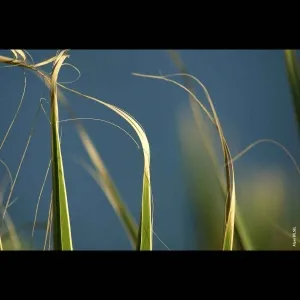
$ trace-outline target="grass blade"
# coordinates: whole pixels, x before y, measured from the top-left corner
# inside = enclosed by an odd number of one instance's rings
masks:
[[[137,73],[133,73],[133,75],[148,78],[158,79],[166,81],[174,84],[180,87],[188,92],[192,97],[193,101],[201,107],[215,126],[218,132],[220,139],[224,156],[226,178],[227,188],[227,196],[225,208],[225,230],[224,235],[223,250],[232,250],[233,246],[234,229],[235,213],[235,207],[236,203],[235,194],[234,173],[232,161],[230,151],[228,145],[224,136],[222,128],[213,104],[213,103],[207,90],[203,83],[193,76],[189,74],[181,73],[174,74],[170,75],[162,76],[149,75]],[[211,115],[191,90],[176,81],[168,78],[172,76],[186,76],[191,78],[197,82],[202,88],[210,105],[213,114]]]
[[[198,109],[198,105],[195,102],[191,94],[189,96],[190,104],[194,119],[205,150],[213,165],[214,172],[218,173],[218,166],[216,153],[215,153],[210,136],[207,130],[206,124],[203,118],[202,112]],[[237,209],[236,213],[235,230],[235,235],[239,243],[243,249],[250,250],[253,248],[245,229],[243,223],[244,223]],[[168,53],[172,61],[182,74],[188,74],[187,68],[182,59],[178,51],[172,50],[167,50]],[[186,76],[182,76],[183,81],[185,86],[191,91],[195,94],[191,77]],[[226,199],[226,189],[222,183],[220,178],[217,174],[217,183],[224,196],[224,199]],[[195,164],[190,167],[194,169]]]
[[[294,109],[297,122],[299,135],[300,135],[300,74],[299,65],[297,60],[296,51],[294,50],[285,50],[284,55],[285,53],[285,60],[287,73],[291,91],[292,93]]]
[[[143,185],[141,211],[140,226],[142,229],[139,233],[138,243],[135,247],[139,250],[152,250],[153,241],[152,218],[153,218],[152,211],[152,193],[150,177],[150,148],[148,140],[144,130],[140,124],[130,114],[115,106],[67,87],[59,83],[56,83],[59,87],[103,105],[112,110],[128,122],[135,131],[140,139],[144,157],[144,166]],[[133,228],[128,227],[128,219],[133,224],[128,211],[123,216],[116,208],[117,206],[125,206],[120,197],[117,197],[115,191],[112,179],[108,176],[106,176],[108,173],[100,156],[97,152],[90,139],[87,146],[87,132],[82,131],[83,127],[82,125],[78,131],[82,141],[98,173],[98,183],[102,182],[101,186],[105,188],[106,192],[106,196],[110,195],[108,199],[118,215],[122,220],[126,227],[127,231],[132,231]],[[46,85],[49,86],[46,75],[40,71],[37,73],[42,77],[46,79]],[[58,91],[59,95],[61,96],[61,100],[66,100],[62,93]],[[11,64],[15,64],[17,62],[10,62]],[[66,101],[63,101],[66,105]],[[79,124],[78,121],[75,123]]]
[[[104,191],[115,211],[125,226],[127,232],[131,232],[130,236],[131,242],[135,241],[135,246],[137,250],[152,250],[153,233],[152,226],[152,196],[150,178],[150,146],[146,135],[142,127],[131,115],[120,108],[74,90],[60,84],[58,85],[63,88],[86,98],[97,102],[107,107],[112,110],[128,122],[136,132],[141,142],[144,156],[144,167],[142,199],[140,223],[139,227],[143,229],[138,232],[138,238],[134,237],[133,224],[132,218],[127,210],[117,191],[115,186],[99,154],[84,129],[80,124],[78,119],[76,122],[81,140],[97,172],[97,176],[93,176]],[[120,206],[123,210],[119,210]]]
[[[59,124],[57,89],[57,81],[59,70],[67,56],[63,50],[58,56],[54,63],[50,86],[51,108],[51,123],[52,163],[52,179],[53,201],[53,241],[55,250],[73,250],[71,231],[67,198],[67,193],[65,183],[61,149],[60,147],[59,132],[58,124]]]

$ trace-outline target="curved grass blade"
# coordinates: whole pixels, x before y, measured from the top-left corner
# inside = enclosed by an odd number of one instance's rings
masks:
[[[76,126],[79,137],[93,164],[95,169],[91,168],[90,166],[83,162],[81,162],[82,165],[90,174],[103,191],[109,201],[115,212],[121,221],[129,237],[129,239],[134,249],[138,248],[137,247],[138,237],[138,227],[133,217],[125,204],[122,199],[101,157],[81,122],[80,123],[81,118],[75,118],[74,113],[61,92],[63,103],[67,107],[72,118],[66,120],[62,120],[59,122],[70,121],[74,121]],[[138,148],[139,146],[130,134],[125,131],[133,140],[137,144]]]
[[[193,76],[189,74],[180,73],[164,76],[147,75],[145,74],[133,73],[133,75],[143,77],[163,80],[169,82],[173,83],[178,86],[185,90],[192,96],[193,100],[202,108],[213,123],[215,125],[219,135],[224,155],[225,167],[226,178],[227,186],[227,196],[225,208],[225,228],[223,246],[223,250],[232,250],[233,244],[234,231],[235,209],[236,202],[235,195],[234,173],[232,161],[230,151],[228,145],[224,136],[222,128],[213,104],[213,103],[207,90],[203,83]],[[191,78],[197,82],[202,88],[210,105],[213,115],[211,115],[191,90],[174,80],[167,78],[173,76],[187,76]]]
[[[51,108],[51,132],[52,154],[51,152],[52,160],[52,179],[53,201],[53,236],[54,250],[73,250],[72,241],[70,220],[69,219],[69,214],[67,198],[67,193],[65,183],[61,149],[60,147],[59,130],[58,126],[59,122],[57,91],[57,82],[58,74],[64,60],[69,56],[64,53],[67,51],[62,51],[55,60],[52,73],[50,86]]]
[[[195,102],[191,94],[189,94],[190,105],[192,110],[193,115],[205,148],[212,162],[212,163],[216,173],[218,169],[216,154],[212,146],[203,117],[201,111],[199,111],[198,106]],[[252,244],[247,234],[243,224],[244,223],[237,209],[236,211],[235,235],[242,249],[251,250],[253,249]],[[172,61],[182,74],[188,74],[187,68],[180,56],[179,52],[172,50],[168,50],[168,55],[169,54]],[[195,94],[193,86],[192,79],[188,76],[182,76],[183,81],[185,86],[191,91]],[[226,199],[226,190],[219,176],[217,176],[217,181],[218,185],[224,196],[224,199]]]
[[[101,104],[112,110],[128,122],[137,134],[141,142],[144,156],[144,168],[141,213],[140,226],[143,230],[139,232],[138,244],[136,245],[136,249],[141,250],[152,250],[153,241],[152,218],[152,196],[150,176],[150,148],[148,140],[143,128],[130,114],[115,106],[67,87],[61,84],[57,83],[57,85],[64,89]],[[111,204],[114,203],[113,207],[118,216],[122,216],[116,208],[118,206],[124,206],[124,205],[120,198],[116,196],[115,190],[111,188],[114,184],[110,177],[102,176],[108,173],[101,159],[99,160],[100,156],[94,154],[98,154],[90,139],[88,143],[86,143],[87,132],[80,130],[84,127],[80,125],[80,129],[78,131],[82,141],[98,173],[99,178],[97,182],[105,182],[106,195],[110,195],[109,199]],[[49,86],[46,75],[40,71],[38,73],[41,77],[46,78],[46,85]],[[122,220],[124,224],[128,224],[128,220],[132,217],[126,214],[126,219]],[[66,103],[65,98],[61,92],[58,92],[65,105]],[[132,228],[127,227],[127,231],[132,231]],[[76,124],[80,124],[77,119]]]
[[[91,143],[91,140],[87,137],[88,140],[83,141],[82,137],[86,135],[85,131],[80,130],[80,135],[86,149],[89,155],[92,159],[93,163],[97,165],[97,169],[95,170],[90,166],[84,162],[81,162],[81,164],[94,179],[101,189],[102,189],[123,225],[129,237],[129,239],[133,248],[136,248],[138,244],[138,227],[133,217],[125,204],[122,200],[120,195],[103,162],[99,154]]]
[[[107,107],[112,110],[128,122],[137,134],[140,140],[144,156],[144,167],[142,199],[140,223],[140,228],[138,242],[136,249],[139,250],[152,250],[153,241],[152,218],[152,197],[150,175],[150,148],[148,140],[144,130],[140,124],[130,114],[115,106],[67,87],[60,84],[57,84],[62,88],[89,99],[97,102]],[[80,125],[79,132],[82,141],[98,173],[99,180],[105,184],[106,195],[110,195],[110,201],[112,205],[111,199],[113,199],[114,204],[123,205],[118,196],[117,198],[112,186],[113,180],[105,175],[108,173],[101,159],[99,160],[100,156],[97,152],[90,139],[87,139],[87,133],[81,130],[84,128]],[[113,206],[117,214],[119,215],[119,213],[114,206]],[[79,124],[77,119],[76,124]],[[126,223],[128,221],[122,220]]]
[[[0,151],[4,145],[5,142],[9,134],[16,119],[18,115],[23,102],[26,90],[27,82],[26,74],[24,70],[23,72],[24,76],[24,84],[23,91],[20,102],[19,103],[17,109],[9,126],[8,130],[7,130],[3,139],[0,145]]]
[[[12,248],[15,250],[21,250],[21,243],[17,233],[15,229],[15,227],[7,212],[4,216],[4,210],[2,206],[2,204],[3,200],[2,200],[4,192],[0,188],[0,213],[1,213],[3,217],[4,223],[6,225],[8,232]],[[2,234],[0,234],[0,250],[4,250],[5,247],[3,247],[4,242]]]
[[[103,191],[111,204],[123,225],[129,237],[131,243],[134,249],[138,248],[137,247],[138,241],[138,227],[133,217],[125,204],[122,199],[109,173],[106,168],[104,163],[100,155],[97,151],[91,140],[82,125],[77,121],[86,120],[99,121],[107,123],[114,126],[119,129],[123,131],[126,135],[130,137],[132,141],[136,144],[137,148],[140,149],[139,143],[135,140],[131,134],[121,127],[112,122],[106,120],[94,118],[89,118],[81,117],[79,118],[71,118],[63,120],[60,120],[60,123],[65,122],[73,121],[77,122],[77,129],[81,140],[86,150],[96,169],[96,170],[86,163],[82,161],[79,161],[80,163],[94,179]]]

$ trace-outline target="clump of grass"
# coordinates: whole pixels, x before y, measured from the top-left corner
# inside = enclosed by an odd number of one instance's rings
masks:
[[[49,222],[53,221],[53,241],[55,250],[73,250],[70,222],[64,171],[59,137],[59,123],[58,100],[61,100],[73,117],[74,115],[71,108],[63,94],[58,88],[61,88],[82,96],[103,105],[112,110],[128,122],[137,134],[140,140],[144,156],[143,186],[139,227],[136,224],[125,204],[122,200],[112,179],[109,174],[101,157],[80,121],[76,120],[77,131],[84,147],[88,153],[94,169],[88,168],[90,173],[101,187],[108,199],[114,210],[122,222],[128,234],[134,248],[138,250],[152,250],[152,236],[153,232],[152,225],[152,194],[150,172],[150,149],[148,140],[145,132],[140,124],[128,113],[122,109],[110,104],[67,87],[57,81],[60,68],[62,67],[65,59],[69,57],[66,50],[61,51],[55,56],[36,64],[30,56],[32,62],[27,60],[26,52],[22,50],[11,50],[14,56],[13,58],[0,56],[0,63],[4,63],[10,66],[18,66],[32,71],[36,74],[43,80],[50,91],[51,105],[51,136],[52,192],[52,211],[49,212]],[[41,69],[41,67],[53,62],[52,74],[48,74]],[[14,191],[12,187],[10,194]]]

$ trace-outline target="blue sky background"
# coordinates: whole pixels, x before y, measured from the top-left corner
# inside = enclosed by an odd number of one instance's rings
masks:
[[[155,231],[170,249],[191,249],[195,247],[188,212],[189,207],[181,170],[177,120],[179,110],[189,105],[186,93],[176,86],[162,81],[131,76],[132,72],[155,74],[167,74],[177,72],[165,50],[71,50],[69,62],[81,70],[81,79],[67,86],[123,108],[137,119],[143,126],[150,142],[152,156],[151,161],[152,182],[155,201]],[[260,138],[273,138],[285,145],[299,162],[300,146],[285,69],[283,51],[275,50],[181,50],[181,56],[190,73],[200,79],[206,86],[212,97],[233,154],[237,153],[249,144]],[[76,157],[87,159],[73,125],[69,122],[63,125],[63,139],[62,146],[74,244],[76,249],[130,249],[130,245],[119,221],[99,187],[76,161]],[[142,182],[143,156],[134,143],[121,131],[105,123],[92,121],[84,121],[85,126],[101,154],[124,199],[138,220],[139,214]],[[50,155],[49,125],[44,115],[40,113],[38,124],[18,179],[13,196],[19,198],[9,211],[17,226],[33,221],[35,207]],[[15,175],[41,97],[49,98],[48,92],[39,79],[27,71],[27,87],[23,105],[18,118],[6,143],[0,153],[0,158],[4,160]],[[15,68],[1,68],[0,73],[0,139],[2,139],[14,114],[23,91],[24,79],[23,70]],[[280,165],[287,175],[289,181],[298,180],[295,169],[282,150],[271,144],[261,144],[243,157],[243,163],[236,166],[236,177],[243,172],[241,167]],[[101,118],[115,123],[132,132],[126,122],[104,107],[73,94],[65,92],[78,117]],[[41,202],[38,221],[46,221],[50,196],[50,180],[48,180]],[[29,50],[36,62],[54,55],[56,50]],[[75,79],[77,75],[69,66],[61,71],[59,81],[69,81]],[[36,233],[36,245],[41,248],[43,232]],[[161,243],[155,239],[154,249],[165,249]],[[5,168],[0,165],[0,180],[5,175]],[[60,119],[68,118],[67,114],[61,111]],[[9,51],[1,51],[1,55],[10,55]],[[204,99],[203,94],[199,88],[199,94]]]

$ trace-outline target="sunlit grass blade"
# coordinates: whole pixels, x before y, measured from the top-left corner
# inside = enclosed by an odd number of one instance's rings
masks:
[[[58,126],[59,122],[57,91],[57,80],[59,71],[63,62],[68,57],[63,50],[58,56],[54,63],[51,79],[50,91],[51,103],[51,133],[52,153],[51,151],[52,159],[52,179],[53,201],[53,240],[54,250],[73,250],[71,231],[71,227],[69,217],[69,212],[67,198],[67,193],[65,183],[64,173],[60,143]]]
[[[198,109],[198,105],[194,100],[192,95],[189,92],[189,96],[190,104],[191,108],[197,129],[205,150],[209,157],[211,161],[213,169],[216,175],[217,179],[218,188],[222,191],[224,199],[226,199],[226,189],[223,184],[219,175],[217,156],[212,144],[212,140],[205,121],[204,121],[202,112]],[[237,209],[236,211],[235,232],[235,236],[242,249],[251,250],[253,247],[244,227],[244,223]],[[187,68],[182,59],[178,51],[172,50],[168,50],[168,55],[169,54],[172,61],[182,74],[188,74]],[[182,76],[183,81],[185,86],[195,95],[195,92],[193,86],[192,78],[188,76]],[[194,169],[196,165],[192,164],[190,168]],[[197,170],[189,170],[193,173]],[[185,163],[188,158],[184,157]],[[191,193],[195,194],[194,192]],[[200,200],[196,201],[199,202]]]
[[[150,175],[150,148],[148,140],[143,128],[132,116],[123,110],[115,106],[90,96],[84,94],[69,88],[61,84],[57,83],[57,85],[64,89],[101,104],[112,110],[128,122],[135,131],[140,139],[144,157],[144,166],[143,185],[141,209],[140,228],[142,228],[139,234],[138,244],[136,245],[136,249],[141,250],[152,250],[153,240],[152,217],[153,219],[152,210],[152,195]],[[101,178],[106,173],[102,173],[107,171],[106,168],[102,169],[98,166],[104,166],[104,164],[98,164],[96,156],[97,152],[94,146],[90,147],[92,143],[90,139],[89,146],[86,147],[85,141],[86,143],[87,132],[82,141],[85,146],[88,153],[92,148],[93,155],[88,154],[98,173],[99,178],[97,182],[106,182],[108,177]],[[118,205],[122,205],[124,204],[118,200],[121,198],[115,197],[113,201],[117,201]],[[81,128],[78,132],[82,140],[83,126]],[[46,75],[40,71],[39,75],[45,79]],[[59,92],[61,100],[66,100],[61,92]],[[109,185],[104,187],[110,191],[112,185],[108,184]],[[111,195],[115,195],[115,193],[112,189],[109,193]],[[128,214],[126,216],[127,221],[131,219]],[[126,224],[128,223],[124,218],[123,223]],[[131,231],[133,228],[127,228],[127,231]],[[48,85],[47,78],[46,80],[46,85]],[[66,101],[62,102],[66,105]],[[111,183],[114,182],[110,179]],[[118,211],[115,210],[118,215]],[[75,123],[79,124],[78,121]],[[112,204],[111,198],[110,203]]]
[[[282,149],[286,154],[289,158],[293,164],[299,176],[300,174],[300,168],[295,158],[294,157],[288,150],[284,145],[274,140],[270,139],[260,139],[258,140],[257,140],[246,147],[236,155],[232,158],[232,162],[234,162],[239,159],[253,148],[259,144],[264,143],[270,143],[275,145]]]
[[[300,66],[297,59],[297,55],[295,50],[285,50],[285,60],[287,73],[291,91],[292,93],[294,109],[297,122],[299,135],[300,135]]]
[[[201,107],[212,122],[215,125],[219,135],[224,155],[225,167],[226,180],[227,186],[227,196],[225,208],[225,230],[224,235],[223,250],[232,250],[233,244],[234,231],[235,211],[236,200],[235,195],[234,173],[232,161],[228,145],[224,136],[222,128],[213,104],[213,103],[207,90],[203,83],[193,76],[189,74],[179,73],[170,75],[162,76],[149,75],[136,73],[133,73],[133,75],[143,77],[163,80],[174,84],[180,87],[185,90],[191,95],[193,100]],[[168,78],[172,76],[187,76],[191,78],[197,82],[202,88],[210,105],[211,111],[212,109],[213,116],[209,113],[205,107],[194,94],[191,90],[176,81]]]
[[[152,196],[150,176],[150,146],[145,132],[141,125],[130,114],[115,106],[90,96],[84,94],[59,84],[60,87],[91,100],[95,101],[107,107],[112,110],[128,122],[137,134],[140,140],[144,156],[144,168],[142,192],[142,197],[141,212],[140,223],[139,227],[143,230],[139,231],[138,243],[136,247],[137,250],[152,250],[153,240],[152,217]],[[78,131],[89,155],[99,175],[99,180],[107,184],[105,187],[111,195],[111,184],[107,181],[106,173],[106,169],[100,169],[104,166],[103,161],[100,165],[97,156],[97,152],[94,146],[90,147],[92,144],[91,140],[87,138],[86,131],[83,136],[82,126]],[[119,204],[121,204],[118,199],[116,196],[116,198]],[[78,121],[75,123],[79,124]],[[88,144],[85,142],[89,141]],[[92,150],[92,152],[88,152]]]
[[[224,206],[227,194],[224,182],[221,178],[221,172],[223,165],[215,156],[210,157],[209,149],[205,147],[207,143],[213,146],[212,136],[214,138],[213,131],[205,131],[197,126],[197,122],[190,113],[181,113],[178,122],[178,130],[183,161],[182,167],[187,189],[188,196],[192,209],[192,215],[195,217],[194,222],[198,229],[196,233],[197,243],[197,249],[202,250],[220,250],[222,247],[222,243],[224,232]],[[234,249],[243,250],[250,250],[254,248],[242,222],[241,214],[236,209],[236,219],[235,223],[236,227],[234,241]],[[201,120],[205,124],[205,120]]]

